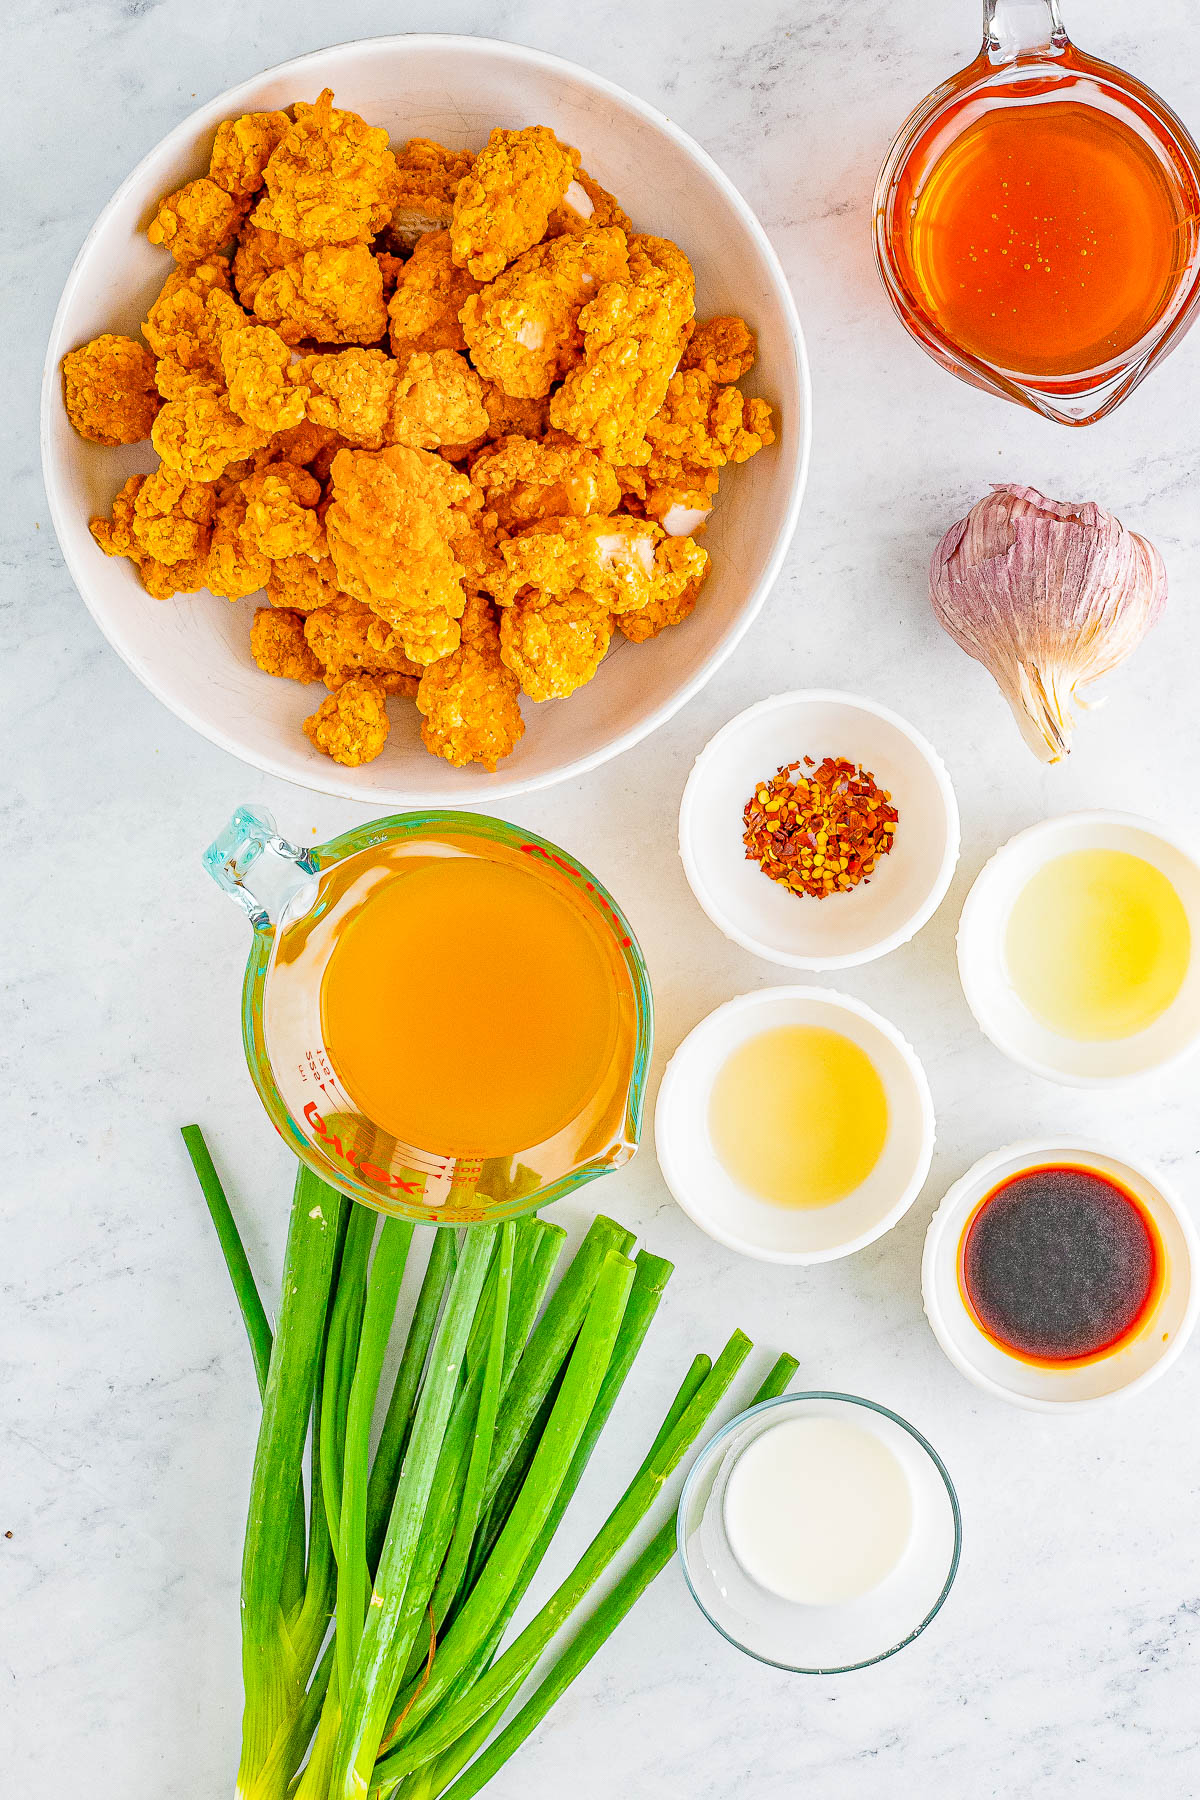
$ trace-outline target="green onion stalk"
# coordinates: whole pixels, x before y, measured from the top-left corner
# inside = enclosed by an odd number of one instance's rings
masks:
[[[575,1567],[512,1641],[509,1628],[587,1468],[656,1313],[673,1268],[643,1249],[632,1259],[633,1234],[599,1215],[554,1285],[566,1233],[540,1218],[434,1230],[416,1300],[397,1334],[397,1311],[415,1236],[411,1224],[352,1205],[304,1169],[296,1180],[278,1319],[272,1332],[234,1218],[199,1128],[183,1130],[242,1314],[262,1401],[242,1569],[243,1738],[237,1785],[239,1800],[469,1799],[486,1785],[600,1648],[674,1552],[674,1521],[664,1522],[601,1602],[573,1618],[642,1522],[736,1378],[752,1346],[738,1331],[715,1360],[695,1357],[638,1471]],[[569,1621],[572,1633],[506,1724],[527,1682]],[[796,1363],[781,1357],[757,1397],[784,1390]],[[387,1402],[379,1392],[393,1336],[403,1337]]]

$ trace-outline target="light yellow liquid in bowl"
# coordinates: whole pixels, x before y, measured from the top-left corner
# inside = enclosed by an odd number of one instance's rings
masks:
[[[1098,849],[1069,852],[1050,861],[1034,874],[1017,896],[1008,920],[1005,949],[1009,979],[1028,1011],[1051,1029],[1074,1041],[1106,1041],[1130,1037],[1151,1025],[1175,1000],[1186,976],[1191,956],[1191,931],[1184,906],[1170,880],[1151,863],[1128,852]]]
[[[865,1181],[877,1163],[888,1132],[888,1104],[882,1080],[869,1056],[845,1035],[823,1027],[796,1024],[766,1031],[737,1046],[717,1074],[709,1103],[709,1129],[716,1155],[730,1176],[748,1192],[783,1207],[818,1208],[841,1201]]]

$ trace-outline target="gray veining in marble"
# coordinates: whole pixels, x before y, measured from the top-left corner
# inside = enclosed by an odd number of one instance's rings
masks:
[[[995,1795],[1097,1800],[1200,1793],[1196,1632],[1200,1598],[1200,1347],[1136,1404],[1065,1423],[1003,1408],[959,1379],[923,1325],[918,1286],[921,1235],[940,1192],[981,1152],[1015,1137],[1058,1129],[1103,1136],[1163,1163],[1195,1206],[1200,1195],[1195,1067],[1111,1098],[1053,1088],[1005,1063],[975,1031],[952,973],[953,922],[969,882],[1000,840],[1046,813],[1100,802],[1197,819],[1200,784],[1200,332],[1106,424],[1072,434],[954,383],[910,344],[892,318],[871,268],[867,212],[875,168],[907,107],[975,49],[974,0],[595,4],[291,0],[10,0],[4,9],[3,442],[4,1029],[0,1041],[4,1157],[0,1329],[0,1679],[0,1792],[15,1797],[72,1786],[93,1800],[208,1800],[231,1791],[238,1720],[237,1573],[256,1399],[234,1306],[175,1128],[199,1118],[229,1177],[259,1270],[277,1269],[290,1176],[241,1065],[236,1011],[245,924],[201,873],[197,853],[239,799],[270,805],[291,836],[324,838],[358,820],[362,809],[273,784],[201,741],[145,693],[92,626],[56,554],[38,476],[35,402],[43,345],[60,286],[90,221],[135,161],[198,102],[272,63],[336,38],[438,28],[503,36],[563,53],[637,89],[701,138],[755,205],[787,265],[808,335],[817,397],[812,482],[790,562],[757,627],[709,688],[653,740],[579,784],[509,805],[510,816],[578,850],[623,898],[646,946],[660,1007],[658,1063],[713,1004],[779,974],[723,941],[692,902],[673,851],[673,815],[686,770],[711,730],[748,702],[783,685],[855,686],[910,715],[945,754],[963,807],[965,853],[950,899],[913,945],[837,983],[893,1017],[925,1057],[939,1114],[939,1151],[926,1193],[897,1231],[847,1263],[795,1273],[737,1260],[694,1231],[665,1191],[649,1149],[603,1189],[602,1202],[680,1265],[646,1360],[614,1420],[612,1454],[581,1495],[572,1541],[601,1516],[688,1356],[739,1323],[800,1355],[802,1381],[870,1394],[915,1420],[945,1456],[962,1492],[967,1542],[958,1586],[936,1627],[898,1659],[840,1681],[794,1679],[747,1662],[706,1628],[672,1568],[493,1789],[499,1800],[661,1795],[664,1800],[985,1800]],[[935,539],[996,478],[1108,504],[1162,547],[1172,581],[1169,614],[1085,725],[1069,767],[1045,772],[1025,753],[988,678],[937,631],[924,600],[924,569]],[[1193,8],[1070,0],[1067,22],[1091,50],[1134,68],[1195,123],[1200,116]]]

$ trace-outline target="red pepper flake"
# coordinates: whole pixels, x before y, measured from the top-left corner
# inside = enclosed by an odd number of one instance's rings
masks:
[[[820,898],[850,889],[869,880],[879,857],[890,853],[899,817],[888,792],[880,788],[870,772],[844,758],[827,757],[818,765],[808,758],[783,766],[771,780],[757,783],[743,813],[746,859],[756,861],[765,874],[794,893]]]

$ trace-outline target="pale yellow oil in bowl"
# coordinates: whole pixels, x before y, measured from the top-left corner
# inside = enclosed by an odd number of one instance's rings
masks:
[[[1173,1003],[1187,974],[1191,953],[1191,932],[1185,908],[1169,879],[1148,861],[1124,851],[1099,849],[1070,852],[1050,861],[1034,874],[1018,895],[1008,920],[1005,948],[1008,976],[1019,998],[1034,1016],[1060,1035],[1080,1042],[1127,1038],[1147,1028]]]
[[[709,1109],[709,1130],[717,1157],[733,1180],[755,1196],[788,1208],[818,1208],[841,1201],[865,1181],[877,1163],[888,1132],[888,1105],[883,1083],[870,1057],[846,1036],[824,1027],[793,1025],[765,1031],[736,1047],[719,1071],[713,1085]]]

